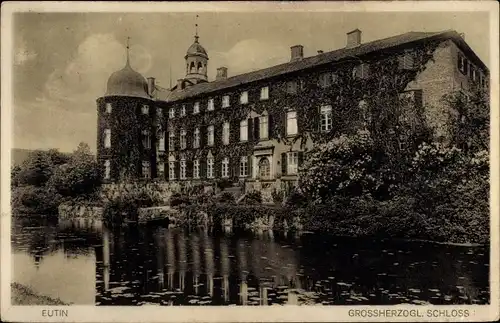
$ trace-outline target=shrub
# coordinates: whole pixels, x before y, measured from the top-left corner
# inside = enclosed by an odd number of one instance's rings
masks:
[[[233,194],[229,192],[225,191],[227,192],[223,192],[217,196],[216,201],[218,203],[227,203],[231,204],[235,203],[235,198]]]
[[[174,207],[184,205],[191,205],[191,200],[189,196],[185,194],[179,193],[173,193],[170,199],[170,206]]]
[[[162,200],[158,193],[158,189],[154,186],[141,183],[136,183],[132,184],[123,184],[113,186],[113,189],[103,191],[104,209],[104,216],[106,221],[114,223],[124,221],[124,216],[128,219],[133,220],[137,220],[137,212],[139,208],[150,207],[162,205]]]
[[[90,154],[90,150],[86,144],[80,144],[79,146],[67,163],[56,168],[47,184],[55,189],[61,196],[74,197],[84,195],[91,195],[95,193],[102,184],[102,176],[100,167],[94,157]]]
[[[271,193],[272,198],[274,203],[280,204],[283,202],[284,198],[284,192],[281,190],[275,188]]]
[[[261,205],[242,205],[220,204],[214,204],[207,208],[207,213],[213,217],[213,220],[216,225],[221,225],[223,219],[228,218],[233,219],[233,228],[248,228],[253,223],[256,218],[266,218],[272,215],[277,219],[285,218],[287,211],[280,207]]]
[[[14,187],[12,193],[12,210],[15,215],[23,215],[34,214],[45,215],[56,215],[58,211],[58,205],[62,202],[62,198],[56,191],[42,187],[30,186]]]
[[[258,191],[254,190],[256,191],[251,191],[246,193],[242,201],[243,204],[261,204],[262,202],[262,195],[260,191]]]

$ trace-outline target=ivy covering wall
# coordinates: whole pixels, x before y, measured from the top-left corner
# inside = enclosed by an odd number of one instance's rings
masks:
[[[364,57],[353,57],[339,63],[323,66],[249,84],[244,84],[222,92],[207,93],[202,96],[169,103],[166,107],[175,109],[175,118],[168,118],[166,131],[175,133],[174,148],[167,155],[176,161],[176,173],[175,178],[179,180],[179,160],[186,160],[188,178],[192,177],[192,161],[199,158],[201,165],[201,178],[206,177],[206,160],[209,152],[213,155],[215,162],[214,168],[215,178],[221,178],[221,161],[227,156],[230,161],[230,178],[235,180],[239,173],[239,164],[241,156],[251,156],[258,141],[258,118],[248,119],[248,140],[240,143],[240,121],[248,118],[253,113],[257,115],[268,114],[269,138],[290,146],[299,141],[303,147],[310,138],[314,142],[325,142],[343,133],[351,133],[361,127],[370,130],[377,139],[377,144],[386,146],[387,150],[410,144],[414,136],[424,135],[425,130],[421,94],[416,91],[413,95],[411,105],[405,103],[400,97],[409,82],[413,81],[431,59],[441,41],[431,41],[409,49],[403,49],[393,52],[381,52]],[[332,105],[333,129],[326,133],[320,131],[320,109],[321,105]],[[291,137],[286,137],[286,112],[291,108],[297,112],[298,135]],[[222,145],[222,128],[225,121],[230,122],[230,145]],[[210,124],[215,127],[214,147],[207,146],[207,128]],[[201,136],[200,148],[193,150],[193,135],[198,126]],[[180,150],[180,132],[182,128],[187,134],[187,148]],[[269,99],[260,100],[261,87],[269,87]],[[248,91],[248,104],[240,104],[240,94],[244,91]],[[230,106],[222,109],[222,98],[225,94],[230,96]],[[214,111],[207,111],[208,99],[214,99]],[[193,105],[199,101],[200,113],[193,115]],[[168,157],[165,157],[165,175],[168,179]],[[179,116],[183,105],[186,111],[185,116]],[[168,133],[165,143],[168,152]],[[295,93],[290,93],[292,88],[296,89]],[[249,173],[255,165],[250,165]]]

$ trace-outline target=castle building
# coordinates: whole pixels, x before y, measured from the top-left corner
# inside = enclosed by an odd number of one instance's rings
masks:
[[[97,99],[98,117],[98,158],[105,170],[104,174],[107,181],[139,180],[210,182],[224,180],[235,182],[244,182],[246,187],[260,189],[276,183],[295,183],[304,152],[334,135],[373,123],[384,110],[366,110],[366,102],[376,103],[379,98],[396,92],[396,98],[408,101],[398,118],[410,124],[419,119],[433,130],[434,137],[445,141],[448,135],[447,125],[455,113],[442,101],[445,95],[459,90],[466,96],[476,88],[489,89],[489,70],[464,40],[464,36],[455,31],[433,32],[411,32],[366,43],[362,42],[362,32],[357,29],[346,34],[346,47],[328,52],[318,51],[317,55],[304,57],[303,45],[292,46],[288,63],[230,77],[226,67],[219,67],[214,81],[210,81],[207,72],[209,55],[201,44],[197,33],[185,56],[186,75],[171,89],[156,87],[154,78],[145,78],[131,68],[128,57],[125,67],[110,76],[105,94]]]

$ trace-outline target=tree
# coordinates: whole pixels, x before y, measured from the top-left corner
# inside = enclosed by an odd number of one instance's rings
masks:
[[[444,101],[448,104],[452,112],[452,116],[449,120],[449,127],[451,131],[452,144],[453,144],[468,153],[483,150],[487,150],[489,146],[489,130],[490,126],[489,119],[490,118],[489,97],[488,93],[479,88],[475,88],[470,96],[460,91],[452,93],[444,97]]]
[[[101,170],[99,165],[92,154],[91,154],[89,146],[85,143],[80,143],[67,163],[59,166],[55,171],[51,179],[49,184],[60,194],[67,197],[86,196],[92,195],[100,187],[102,180]]]

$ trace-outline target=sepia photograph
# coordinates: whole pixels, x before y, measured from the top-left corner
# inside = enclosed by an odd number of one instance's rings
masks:
[[[460,5],[401,3],[399,11],[378,3],[245,3],[49,3],[2,3],[2,321],[37,321],[41,322],[130,320],[167,321],[333,321],[406,320],[429,321],[498,319],[498,5],[485,1]]]

